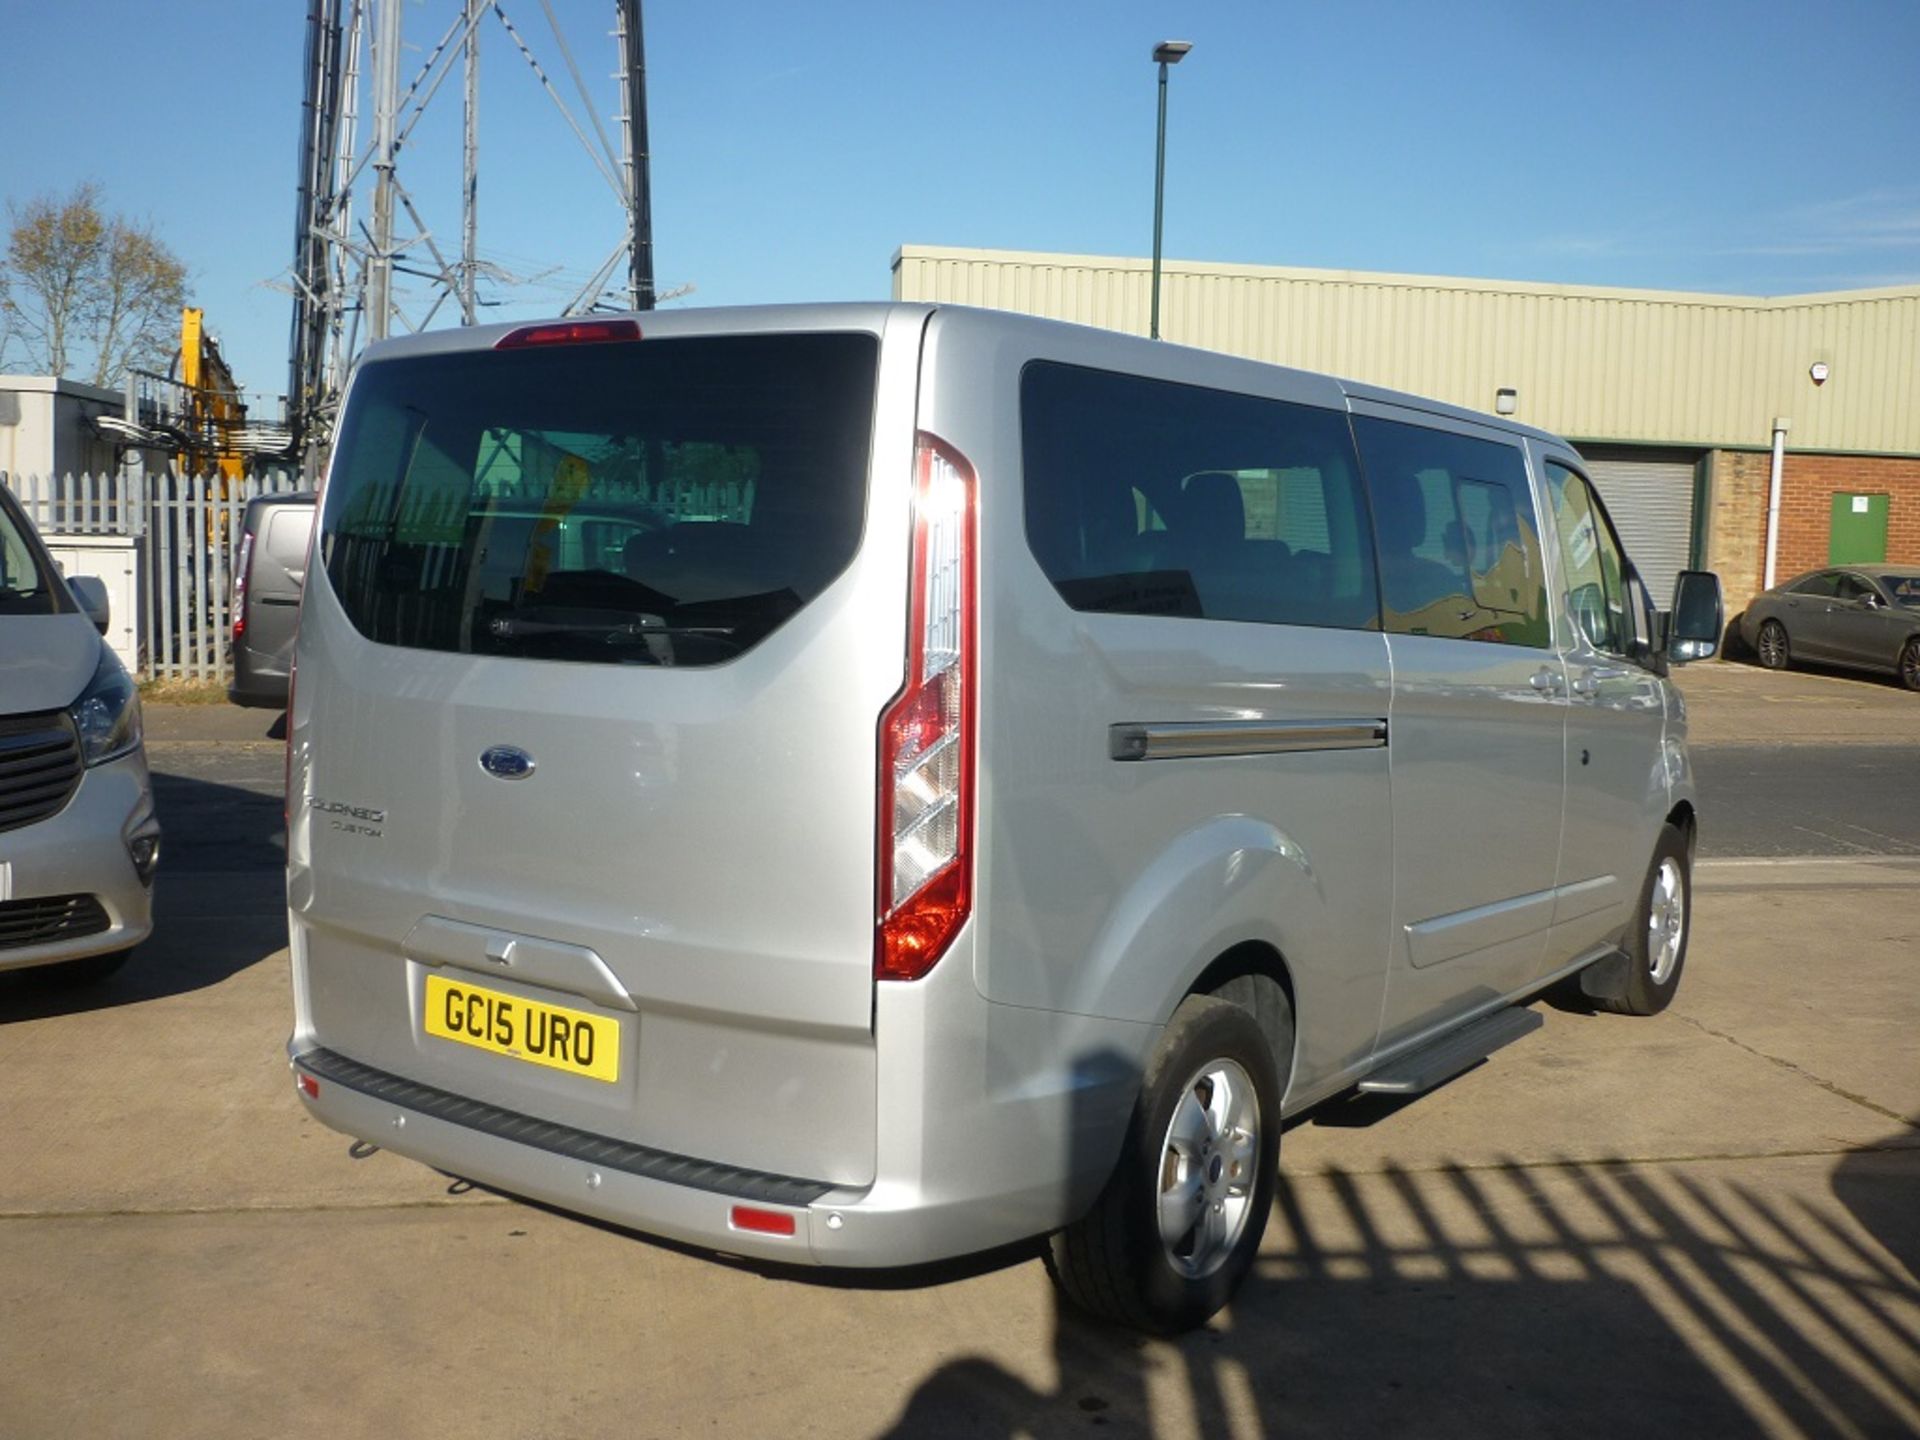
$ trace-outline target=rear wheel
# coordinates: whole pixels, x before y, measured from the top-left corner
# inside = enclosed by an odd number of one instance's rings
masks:
[[[1920,692],[1920,636],[1909,640],[1901,651],[1899,662],[1899,677],[1906,688]]]
[[[1779,621],[1770,619],[1762,624],[1756,642],[1756,654],[1762,666],[1772,670],[1783,670],[1789,667],[1791,657],[1789,640],[1785,628]]]
[[[1625,945],[1629,976],[1623,994],[1595,1001],[1600,1008],[1623,1014],[1650,1016],[1667,1008],[1677,990],[1685,960],[1690,928],[1690,863],[1685,834],[1670,823],[1663,827],[1641,895],[1638,916]]]
[[[1280,1089],[1272,1048],[1251,1012],[1212,996],[1190,996],[1176,1011],[1149,1062],[1121,1156],[1090,1213],[1050,1239],[1047,1270],[1070,1302],[1102,1318],[1156,1333],[1175,1333],[1200,1325],[1227,1303],[1251,1266],[1271,1208],[1279,1145]]]

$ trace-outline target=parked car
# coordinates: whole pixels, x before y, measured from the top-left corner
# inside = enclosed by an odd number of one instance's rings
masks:
[[[1828,567],[1799,575],[1758,596],[1741,617],[1741,636],[1761,665],[1778,670],[1802,661],[1895,674],[1908,689],[1920,690],[1920,567],[1863,564]]]
[[[98,578],[63,579],[17,502],[0,486],[0,971],[45,966],[66,980],[97,979],[119,967],[151,930],[151,890],[159,857],[160,836],[143,748],[137,689],[102,636],[108,624],[107,592]]]
[[[942,307],[874,304],[696,312],[435,332],[370,347],[345,399],[304,607],[290,732],[288,868],[297,1090],[323,1123],[485,1185],[724,1252],[831,1266],[903,1266],[1048,1233],[1051,1273],[1076,1304],[1148,1330],[1200,1324],[1248,1272],[1271,1206],[1282,1119],[1358,1086],[1403,1095],[1434,1086],[1539,1023],[1519,1002],[1572,978],[1602,1008],[1647,1015],[1669,1004],[1686,960],[1696,801],[1670,663],[1712,654],[1722,625],[1715,577],[1682,574],[1672,624],[1662,628],[1573,447],[1539,430],[1369,386],[1027,317]],[[581,518],[628,513],[629,534],[577,544]]]
[[[282,708],[287,705],[289,673],[316,498],[314,491],[260,496],[247,504],[236,558],[230,610],[233,677],[228,689],[229,700],[237,705]]]

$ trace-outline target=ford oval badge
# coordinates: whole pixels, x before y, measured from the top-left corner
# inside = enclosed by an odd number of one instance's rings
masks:
[[[535,768],[535,762],[531,756],[517,747],[506,745],[499,745],[488,748],[480,755],[479,763],[486,772],[498,778],[510,780],[522,779],[532,774]]]

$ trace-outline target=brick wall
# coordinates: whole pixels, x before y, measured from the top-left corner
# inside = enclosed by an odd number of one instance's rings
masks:
[[[1783,474],[1776,580],[1827,564],[1832,504],[1834,494],[1888,494],[1888,562],[1920,565],[1920,458],[1796,454],[1788,449]],[[1729,615],[1737,613],[1763,588],[1767,488],[1771,457],[1766,452],[1714,452],[1708,565],[1721,575]]]
[[[1835,493],[1889,495],[1887,561],[1898,564],[1920,564],[1920,459],[1805,455],[1788,453],[1783,477],[1777,574],[1780,578],[1827,563],[1832,501]]]
[[[1712,454],[1706,567],[1720,575],[1728,616],[1739,613],[1762,588],[1763,559],[1770,458],[1766,453],[1719,451]]]

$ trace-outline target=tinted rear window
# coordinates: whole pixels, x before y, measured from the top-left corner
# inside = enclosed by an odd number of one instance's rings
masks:
[[[697,665],[719,663],[758,642],[818,594],[851,560],[860,542],[878,343],[869,335],[826,334],[656,340],[389,360],[368,365],[355,382],[326,496],[322,563],[355,628],[378,642],[434,650],[604,663]]]

